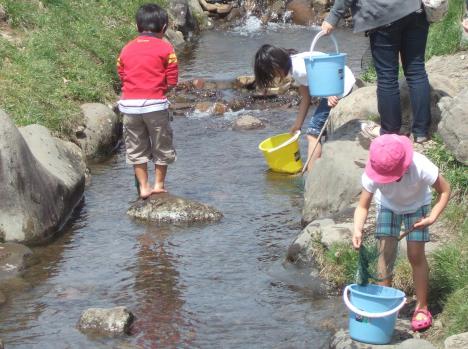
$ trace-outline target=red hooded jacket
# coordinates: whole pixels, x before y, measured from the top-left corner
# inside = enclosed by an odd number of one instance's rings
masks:
[[[129,99],[166,99],[166,95],[167,87],[177,85],[178,79],[178,64],[176,55],[171,44],[150,34],[144,33],[139,36],[130,42],[122,49],[117,62],[117,68],[122,84],[122,100]]]

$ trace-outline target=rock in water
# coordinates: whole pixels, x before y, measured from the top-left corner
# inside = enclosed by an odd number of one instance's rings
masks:
[[[129,333],[130,326],[135,316],[124,307],[120,306],[120,307],[110,308],[112,309],[93,308],[88,309],[82,313],[77,326],[81,332],[95,335],[106,336],[120,336]]]
[[[209,222],[215,222],[220,220],[223,216],[221,212],[207,205],[195,201],[189,200],[169,194],[164,193],[162,194],[156,194],[145,200],[140,200],[131,206],[127,212],[127,214],[135,218],[158,223],[186,223]]]

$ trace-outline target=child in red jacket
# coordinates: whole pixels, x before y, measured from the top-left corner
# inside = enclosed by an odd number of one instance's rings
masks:
[[[176,160],[176,154],[173,144],[173,132],[170,124],[169,103],[166,97],[166,92],[171,88],[177,85],[178,77],[177,57],[171,44],[162,39],[167,28],[168,16],[165,10],[155,4],[146,4],[139,8],[136,15],[136,20],[139,36],[130,42],[122,49],[117,62],[117,68],[122,84],[122,94],[119,103],[119,109],[124,115],[123,128],[126,147],[127,163],[132,164],[138,181],[140,197],[146,200],[151,194],[166,192],[165,185],[165,179],[168,165]],[[155,165],[155,181],[153,186],[149,185],[147,164],[151,159]]]

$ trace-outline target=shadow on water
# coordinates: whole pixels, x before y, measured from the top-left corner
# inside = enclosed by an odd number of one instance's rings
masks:
[[[92,166],[92,181],[85,194],[85,204],[65,233],[49,245],[33,249],[40,260],[25,274],[26,286],[3,305],[0,314],[0,336],[9,348],[172,348],[176,347],[213,348],[320,348],[327,345],[329,334],[336,322],[341,321],[344,310],[341,302],[324,297],[319,279],[308,270],[301,270],[284,263],[285,250],[300,231],[303,188],[303,178],[299,176],[286,176],[267,171],[264,159],[257,147],[263,139],[288,130],[295,117],[295,108],[288,110],[257,111],[268,122],[264,129],[246,132],[233,132],[229,125],[236,116],[228,114],[221,118],[202,117],[195,115],[175,119],[173,124],[178,160],[169,170],[167,184],[170,191],[177,195],[208,203],[223,212],[225,218],[218,224],[181,227],[145,225],[132,220],[125,214],[130,202],[135,199],[132,169],[125,164],[124,153],[120,152],[104,163]],[[290,44],[295,48],[307,47],[312,36],[307,28],[291,28],[245,37],[235,33],[212,32],[203,34],[190,61],[181,62],[182,77],[201,76],[226,79],[250,71],[250,58],[261,43],[275,41],[282,45]],[[110,307],[126,305],[136,316],[131,336],[115,339],[99,339],[86,337],[76,329],[76,323],[84,310],[91,307]],[[340,31],[337,38],[343,43],[344,51],[349,47],[352,62],[362,40]],[[306,154],[306,140],[301,138],[301,154]]]

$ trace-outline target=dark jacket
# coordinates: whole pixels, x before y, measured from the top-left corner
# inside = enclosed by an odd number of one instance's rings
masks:
[[[374,29],[386,25],[404,17],[420,9],[422,5],[421,0],[336,0],[326,21],[336,27],[339,21],[345,14],[347,9],[351,8],[353,18],[354,32],[362,32]]]

